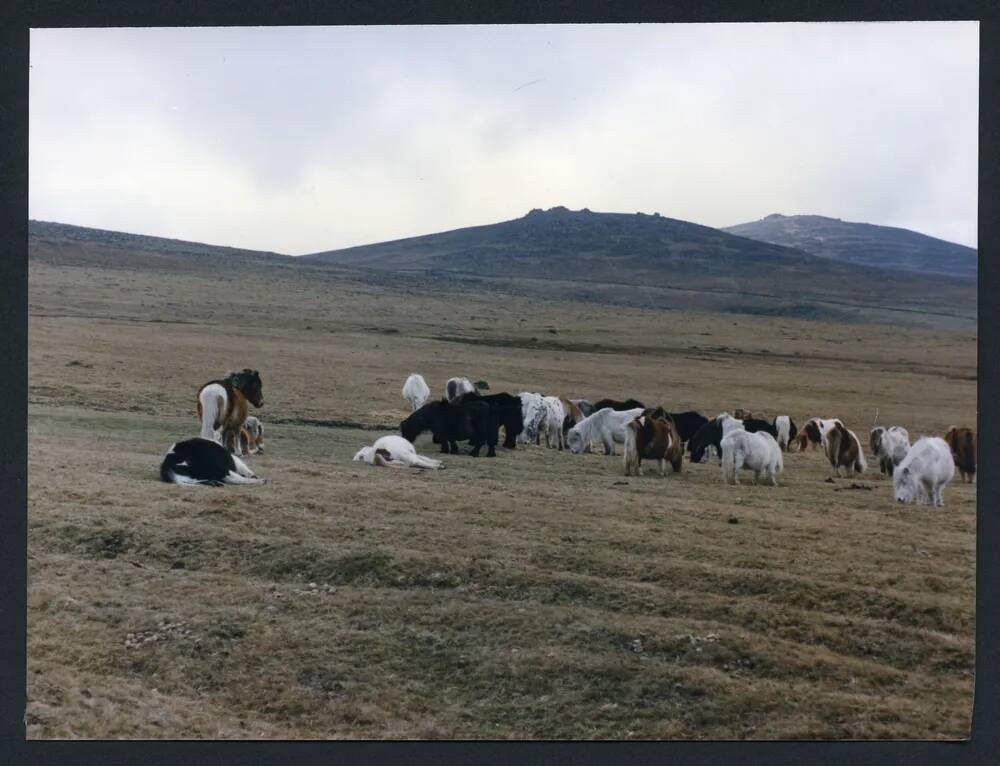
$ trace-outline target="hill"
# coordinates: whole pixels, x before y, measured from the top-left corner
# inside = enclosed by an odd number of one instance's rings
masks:
[[[662,308],[695,308],[703,310],[851,319],[859,316],[858,309],[891,307],[945,316],[975,317],[975,281],[963,278],[944,279],[818,257],[794,248],[760,241],[661,215],[602,213],[557,207],[544,211],[536,209],[515,220],[309,255],[299,260],[407,275],[474,278],[594,301]]]
[[[773,214],[760,220],[723,228],[723,231],[763,242],[795,248],[816,256],[862,265],[905,271],[973,278],[977,277],[978,261],[977,250],[905,229],[864,223],[850,222],[817,215],[802,215],[788,216]]]
[[[613,306],[783,316],[843,321],[931,324],[942,327],[965,327],[976,320],[976,281],[895,271],[843,263],[658,215],[599,213],[558,208],[538,210],[512,221],[298,257],[39,221],[29,221],[30,261],[61,265],[218,276],[220,260],[230,280],[263,270],[273,279],[306,275],[317,280],[349,275],[353,281],[408,290],[458,289],[472,293],[529,295],[541,300],[563,298]]]
[[[287,263],[291,257],[272,252],[241,249],[180,240],[85,227],[53,222],[30,220],[29,225],[29,256],[67,265],[117,265],[177,268],[176,258],[185,259],[192,263],[214,264],[221,258],[233,264],[250,262],[261,263]]]

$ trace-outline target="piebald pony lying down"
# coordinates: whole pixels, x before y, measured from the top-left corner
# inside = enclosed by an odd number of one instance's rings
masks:
[[[224,484],[262,484],[267,482],[259,477],[238,457],[214,440],[202,438],[193,438],[173,444],[164,457],[160,469],[160,477],[165,482],[188,486],[193,485],[220,486]]]
[[[615,455],[614,442],[625,444],[627,424],[644,413],[643,407],[622,411],[617,411],[607,407],[596,412],[568,430],[566,437],[569,449],[575,454],[583,452],[586,446],[595,441],[603,443],[606,455]]]
[[[442,461],[419,455],[412,444],[407,439],[397,435],[388,435],[377,439],[372,446],[364,447],[355,454],[352,460],[384,467],[411,467],[431,469],[440,469],[445,467]]]

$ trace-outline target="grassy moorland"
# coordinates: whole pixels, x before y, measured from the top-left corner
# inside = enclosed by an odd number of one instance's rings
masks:
[[[376,285],[337,270],[247,262],[226,281],[208,258],[180,267],[33,252],[30,264],[28,735],[32,738],[961,738],[969,732],[973,690],[975,487],[956,483],[946,489],[944,510],[896,505],[878,472],[832,482],[819,453],[788,454],[780,488],[723,485],[717,465],[689,465],[678,475],[624,478],[620,459],[527,447],[489,459],[449,456],[444,472],[382,470],[349,462],[357,448],[391,429],[406,413],[398,390],[409,372],[420,371],[437,392],[454,373],[487,379],[493,391],[541,390],[582,397],[627,396],[710,414],[738,406],[773,414],[837,416],[864,435],[878,406],[881,422],[905,424],[914,436],[975,422],[975,328],[940,330],[674,311],[647,311],[548,299]],[[201,382],[243,365],[262,370],[268,448],[249,462],[270,484],[253,488],[180,488],[158,482],[157,465],[170,442],[196,434],[195,395]]]

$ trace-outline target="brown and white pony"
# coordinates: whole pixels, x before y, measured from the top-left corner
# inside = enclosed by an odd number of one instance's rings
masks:
[[[264,450],[263,426],[259,419],[254,416],[248,416],[245,421],[240,431],[240,445],[242,450],[245,454],[252,455]]]
[[[841,422],[837,419],[810,418],[799,431],[797,436],[789,442],[789,451],[800,451],[810,447],[816,449],[822,447],[824,435],[837,423]],[[791,449],[794,445],[795,449]]]
[[[198,396],[198,416],[201,423],[201,438],[215,440],[231,452],[238,455],[242,454],[239,435],[248,415],[249,403],[258,408],[263,405],[262,382],[258,371],[247,368],[239,372],[229,372],[224,378],[208,382],[200,388]]]
[[[654,417],[654,410],[648,409],[627,424],[624,454],[624,463],[625,475],[642,475],[641,463],[643,458],[657,460],[661,476],[665,474],[665,463],[669,461],[675,473],[681,470],[683,459],[683,443],[679,436],[672,420],[665,414],[660,415],[663,409],[657,408],[660,412]]]
[[[946,433],[944,438],[952,453],[955,465],[958,469],[964,482],[970,482],[974,479],[976,471],[976,451],[977,446],[975,433],[971,429],[951,426]]]
[[[847,476],[863,472],[867,467],[860,441],[854,432],[846,428],[839,420],[835,420],[829,429],[824,435],[823,444],[826,455],[833,469],[833,475],[840,476],[840,468],[844,468]]]

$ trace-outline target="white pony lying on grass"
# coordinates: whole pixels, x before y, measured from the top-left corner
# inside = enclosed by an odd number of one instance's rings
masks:
[[[781,450],[776,440],[769,433],[762,431],[751,433],[741,430],[735,430],[724,436],[720,443],[722,455],[722,471],[724,480],[731,484],[739,484],[738,471],[744,467],[754,472],[754,482],[758,483],[762,472],[772,485],[777,486],[776,474],[784,469]]]
[[[378,466],[403,467],[412,467],[432,469],[441,469],[445,467],[442,461],[419,455],[412,444],[403,437],[396,435],[390,435],[379,438],[371,447],[364,447],[355,454],[353,460]]]
[[[604,445],[605,455],[615,455],[614,442],[625,444],[627,424],[642,414],[644,410],[639,408],[617,412],[608,406],[594,413],[569,429],[566,435],[567,444],[572,453],[579,454],[592,442],[599,441]]]

